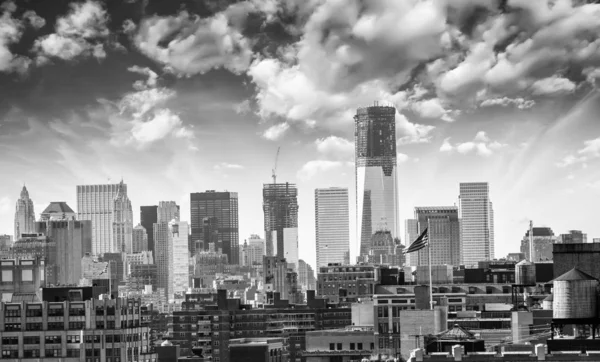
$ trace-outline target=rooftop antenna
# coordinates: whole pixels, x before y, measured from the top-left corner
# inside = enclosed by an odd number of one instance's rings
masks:
[[[277,150],[275,160],[274,167],[272,170],[273,185],[274,184],[276,184],[276,175],[278,159],[280,151],[280,145]]]
[[[533,263],[535,262],[535,258],[534,254],[535,250],[534,248],[533,229],[533,222],[534,221],[530,220],[529,237],[529,261]]]

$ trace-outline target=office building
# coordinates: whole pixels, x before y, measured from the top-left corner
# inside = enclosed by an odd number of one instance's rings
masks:
[[[140,224],[133,228],[132,241],[132,253],[138,253],[144,251],[149,251],[148,244],[148,234],[146,229]]]
[[[534,262],[553,260],[553,244],[558,241],[550,227],[533,227],[534,260],[530,259],[530,236],[529,238],[530,229],[527,230],[521,242],[520,250],[524,255],[525,259]]]
[[[265,254],[265,240],[261,238],[258,235],[252,234],[248,240],[248,261],[249,265],[262,264],[263,258]]]
[[[316,234],[316,245],[317,267],[326,266],[330,263],[343,263],[345,254],[349,252],[349,213],[348,188],[323,188],[315,190],[315,212]]]
[[[140,206],[140,224],[146,229],[148,240],[148,250],[154,252],[154,237],[153,226],[158,220],[158,205],[152,205],[150,206]]]
[[[459,214],[461,229],[461,244],[462,255],[461,264],[468,266],[476,266],[478,261],[494,259],[494,240],[492,203],[489,197],[489,187],[488,183],[482,182],[474,182],[472,183],[460,183],[459,206]]]
[[[14,222],[14,236],[15,240],[18,240],[22,234],[29,234],[35,232],[35,216],[34,207],[32,199],[30,199],[28,191],[24,185],[23,187],[20,196],[16,203],[15,217]]]
[[[266,338],[247,338],[231,339],[229,343],[230,361],[242,361],[265,362],[289,361],[288,356],[287,344],[285,338]]]
[[[298,232],[298,228],[283,228],[284,242],[284,257],[288,263],[288,268],[295,270],[297,270],[299,257]]]
[[[372,234],[371,240],[371,244],[369,248],[368,254],[359,256],[357,261],[372,264],[382,264],[398,266],[402,264],[402,258],[401,249],[398,248],[399,244],[399,239],[394,239],[390,231],[388,230],[379,230]]]
[[[188,236],[189,232],[189,224],[185,221],[171,221],[169,224],[169,235],[172,240],[170,243],[172,247],[171,256],[172,254],[172,261],[169,266],[173,269],[170,273],[172,276],[173,295],[181,295],[182,299],[189,287],[189,270],[190,272],[189,263]]]
[[[405,237],[404,241],[407,248],[417,239],[419,235],[418,230],[418,221],[415,219],[405,219]],[[418,266],[418,254],[414,253],[404,255],[406,258],[406,266]]]
[[[295,184],[285,183],[263,184],[263,200],[264,222],[266,251],[266,255],[284,258],[287,252],[297,255],[297,250],[285,250],[286,243],[290,247],[294,246],[295,241],[297,246],[297,240],[298,218],[298,190]],[[289,240],[285,239],[286,235],[293,239]]]
[[[368,254],[372,234],[378,230],[389,230],[394,238],[400,238],[400,226],[398,222],[399,210],[398,202],[395,117],[396,109],[393,107],[376,105],[371,107],[359,108],[354,118],[355,122],[355,168],[357,215],[357,239],[360,243],[360,255]]]
[[[51,202],[47,208],[40,214],[40,221],[55,220],[72,220],[77,218],[77,214],[72,210],[66,202]]]
[[[223,253],[227,255],[228,259],[231,264],[239,264],[239,236],[238,213],[238,194],[235,192],[217,192],[213,190],[208,190],[204,192],[190,194],[191,220],[191,234],[192,256],[199,250],[208,250],[208,243],[213,242],[220,243]]]
[[[92,224],[92,252],[97,255],[107,252],[118,252],[131,231],[127,226],[130,219],[132,225],[132,219],[130,203],[127,197],[127,185],[122,181],[118,184],[90,185],[77,185],[77,211],[79,220],[90,220]],[[120,240],[116,240],[114,236],[115,231],[118,233]],[[115,210],[115,206],[118,207],[118,215],[114,216]]]
[[[48,237],[53,241],[56,247],[56,283],[62,285],[77,285],[82,277],[81,262],[81,258],[87,253],[92,253],[92,230],[91,221],[87,220],[81,221],[71,219],[59,220],[50,218],[46,221],[36,222],[36,232],[42,233]]]
[[[0,250],[5,250],[9,249],[12,245],[13,240],[11,235],[0,235]]]
[[[14,258],[6,258],[0,259],[0,302],[11,302],[16,295],[15,301],[25,295],[34,295],[38,292],[40,288],[46,284],[45,275],[45,265],[43,259],[36,257],[32,258],[24,257],[18,257]]]
[[[171,272],[172,258],[172,237],[169,237],[169,224],[164,222],[153,224],[155,265],[157,265],[157,288],[161,288],[164,289],[167,296],[172,295],[172,276]]]
[[[123,181],[121,183],[114,201],[112,216],[113,238],[114,250],[126,253],[132,253],[133,218],[133,213],[131,203],[123,186]]]
[[[431,248],[432,265],[452,265],[456,266],[460,265],[460,258],[461,254],[460,243],[460,225],[458,217],[458,208],[453,205],[448,207],[415,207],[415,219],[417,223],[419,234],[428,228],[429,244]],[[411,262],[414,257],[417,261],[415,266],[426,266],[429,262],[429,251],[427,247],[417,252],[411,254]]]
[[[44,276],[45,282],[49,285],[54,285],[58,283],[58,274],[57,267],[58,261],[56,241],[41,233],[35,233],[31,234],[25,234],[18,240],[14,242],[11,251],[5,251],[6,254],[2,257],[29,259],[35,258],[43,260],[44,268]]]
[[[305,261],[301,259],[299,260],[298,275],[298,282],[304,290],[316,290],[316,281],[314,271],[311,265],[305,262]]]
[[[587,234],[586,234],[579,230],[571,230],[566,234],[561,234],[558,239],[557,242],[566,244],[570,244],[587,243]]]
[[[174,220],[179,222],[180,218],[180,206],[174,201],[160,201],[157,210],[157,222],[159,223],[163,222],[164,223],[168,223]]]

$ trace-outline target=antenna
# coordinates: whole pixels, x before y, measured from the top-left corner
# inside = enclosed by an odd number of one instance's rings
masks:
[[[278,159],[280,151],[280,145],[277,150],[275,160],[274,167],[272,170],[273,185],[274,184],[276,184],[276,175]]]
[[[534,253],[535,253],[533,234],[533,222],[534,221],[530,220],[529,239],[529,256],[530,262],[534,263],[535,261],[535,257]]]

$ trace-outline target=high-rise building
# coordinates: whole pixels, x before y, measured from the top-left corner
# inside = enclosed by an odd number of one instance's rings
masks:
[[[317,267],[326,266],[330,263],[344,263],[345,254],[349,252],[349,212],[348,189],[334,187],[327,188],[315,189],[315,211],[316,233],[316,245]]]
[[[132,243],[132,253],[138,253],[144,251],[148,251],[148,234],[146,229],[140,224],[133,228]]]
[[[461,229],[461,264],[468,266],[476,266],[479,261],[490,260],[494,259],[494,248],[493,217],[492,204],[489,197],[489,186],[487,182],[473,182],[471,183],[460,183],[459,206],[459,214]]]
[[[405,243],[407,247],[418,238],[419,234],[418,233],[418,221],[415,219],[405,219]],[[406,254],[406,266],[418,266],[418,255],[414,253]]]
[[[4,250],[9,249],[12,245],[13,242],[12,237],[11,235],[5,235],[0,235],[0,250]]]
[[[394,107],[376,105],[371,107],[359,108],[355,117],[355,166],[357,217],[357,238],[360,243],[360,255],[368,254],[372,235],[379,230],[389,230],[394,238],[400,238],[398,195],[397,183],[395,115],[396,111]]]
[[[71,219],[67,220],[51,220],[36,222],[36,232],[45,234],[56,246],[56,283],[63,285],[77,285],[83,276],[81,266],[81,260],[84,255],[91,252],[92,248],[92,230],[91,221],[87,220],[83,221],[79,221]]]
[[[172,243],[173,239],[169,236],[169,224],[164,222],[153,224],[155,265],[157,265],[157,288],[163,288],[167,296],[172,295],[172,278],[170,266],[170,260],[172,260]]]
[[[92,223],[92,252],[97,255],[107,252],[119,252],[121,245],[114,237],[114,231],[122,232],[123,241],[127,231],[122,223],[133,219],[129,217],[129,205],[127,195],[127,185],[122,182],[118,184],[90,185],[77,185],[77,211],[79,220],[90,220]],[[115,218],[114,216],[115,206],[119,207],[119,215]],[[116,202],[117,196],[121,198]],[[124,227],[119,230],[119,226]],[[119,223],[114,226],[113,223]]]
[[[298,218],[298,210],[299,208],[297,200],[298,192],[296,185],[288,183],[263,184],[263,203],[266,252],[267,256],[276,256],[280,258],[284,258],[286,254],[285,245],[294,246],[294,240],[285,240],[286,235],[290,238],[297,238]],[[291,252],[297,254],[297,250]],[[295,229],[295,231],[289,229]]]
[[[33,201],[30,199],[28,191],[24,185],[23,187],[20,196],[16,203],[15,217],[14,222],[14,236],[15,240],[18,240],[22,234],[30,234],[35,232],[35,215]]]
[[[133,216],[133,213],[131,203],[123,186],[123,182],[121,182],[116,196],[114,202],[112,216],[113,238],[114,250],[127,253],[132,253]]]
[[[40,221],[55,220],[71,220],[76,219],[77,215],[69,206],[66,202],[51,202],[47,208],[40,214]]]
[[[158,220],[157,216],[158,216],[158,205],[153,205],[149,206],[140,206],[140,224],[146,229],[148,237],[148,251],[154,251],[154,239],[153,226]]]
[[[310,264],[306,263],[304,260],[300,259],[299,261],[298,274],[298,283],[302,286],[304,290],[316,290],[316,281],[314,271]]]
[[[172,269],[169,274],[172,278],[172,293],[168,294],[171,300],[171,294],[175,295],[178,294],[183,298],[189,287],[189,257],[188,242],[189,224],[185,221],[176,221],[174,220],[169,223],[169,236],[172,240],[170,243],[172,247],[172,251],[170,253],[170,262],[169,267]]]
[[[460,265],[461,260],[460,237],[460,225],[458,215],[458,208],[454,206],[446,207],[415,207],[415,219],[417,223],[419,234],[428,228],[429,245],[431,246],[431,265],[451,265],[456,266]],[[411,254],[411,262],[416,259],[415,266],[428,265],[429,261],[429,251],[427,247],[417,252]]]
[[[571,230],[566,234],[561,234],[558,239],[559,244],[560,243],[569,244],[576,244],[587,243],[587,234],[586,234],[579,230]]]
[[[262,264],[263,260],[263,256],[265,255],[265,240],[261,238],[258,235],[252,234],[248,240],[248,261],[249,265]]]
[[[174,220],[179,221],[180,219],[180,206],[174,201],[160,201],[157,210],[157,222],[159,223],[163,222],[168,223]]]
[[[204,192],[190,194],[192,249],[191,251],[194,255],[197,249],[208,250],[208,243],[217,241],[231,264],[239,264],[239,237],[238,214],[238,194],[235,192],[217,192],[213,190],[208,190]]]
[[[533,236],[534,254],[533,261],[530,257],[530,249],[529,245],[530,241],[529,235],[530,231],[529,228],[521,241],[520,251],[524,254],[525,259],[535,262],[553,260],[553,244],[557,242],[557,238],[550,227],[533,227]]]

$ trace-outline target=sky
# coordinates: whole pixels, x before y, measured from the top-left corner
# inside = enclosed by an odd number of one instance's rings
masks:
[[[600,4],[578,0],[250,0],[243,1],[205,0],[51,1],[41,2],[20,0],[0,2],[0,233],[12,234],[15,203],[25,183],[38,214],[52,201],[66,201],[76,212],[76,185],[125,181],[134,209],[134,223],[139,222],[139,207],[173,199],[181,205],[183,220],[189,219],[189,193],[213,189],[239,192],[240,242],[252,234],[263,235],[262,184],[270,181],[278,146],[277,180],[298,184],[300,257],[315,265],[314,188],[336,186],[350,188],[351,228],[355,227],[353,116],[357,108],[378,103],[396,106],[400,220],[411,218],[415,206],[447,206],[457,203],[459,182],[488,181],[494,208],[497,258],[518,250],[529,223],[551,227],[557,235],[578,228],[591,238],[600,236],[597,208],[600,190]],[[355,233],[351,232],[352,256],[357,252]]]

